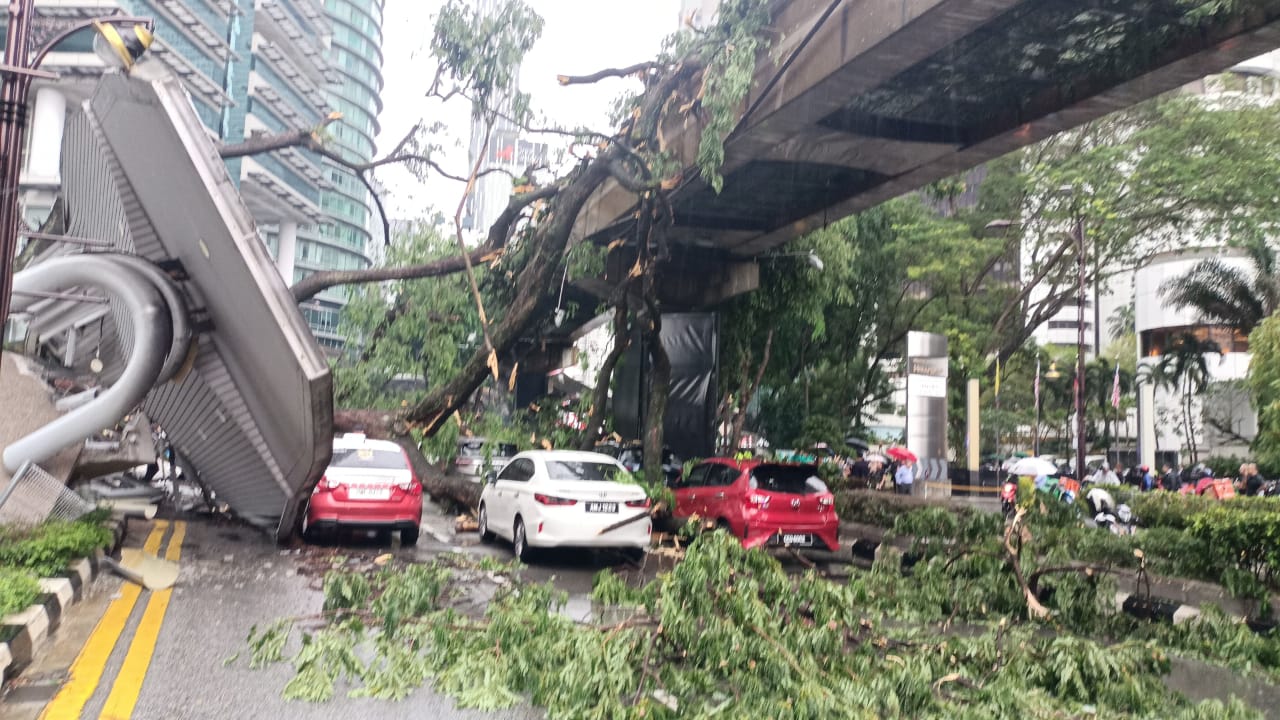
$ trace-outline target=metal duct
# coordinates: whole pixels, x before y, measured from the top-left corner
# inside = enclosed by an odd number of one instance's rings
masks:
[[[148,277],[127,264],[114,262],[111,258],[93,255],[80,255],[49,260],[16,274],[14,278],[14,292],[54,292],[73,286],[96,287],[116,298],[129,311],[133,341],[128,359],[118,380],[94,401],[52,421],[34,432],[10,444],[3,452],[3,464],[10,473],[15,473],[24,462],[42,462],[72,443],[85,439],[114,424],[136,407],[156,383],[173,340],[172,333],[174,324],[163,296]]]

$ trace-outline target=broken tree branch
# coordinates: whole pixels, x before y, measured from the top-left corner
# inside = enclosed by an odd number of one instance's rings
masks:
[[[339,285],[358,284],[395,280],[418,279],[443,276],[463,271],[465,264],[462,255],[456,255],[410,266],[371,268],[359,270],[325,271],[314,273],[297,282],[290,290],[297,302],[306,301],[325,289]],[[553,184],[511,197],[507,207],[491,227],[489,236],[485,244],[468,253],[472,263],[478,264],[490,262],[502,255],[510,229],[526,208],[536,202],[553,197],[561,188]]]
[[[578,76],[558,75],[557,79],[560,85],[565,86],[580,84],[591,84],[607,78],[619,77],[624,78],[647,72],[662,67],[659,63],[652,61],[647,61],[619,68],[606,68],[590,74]]]

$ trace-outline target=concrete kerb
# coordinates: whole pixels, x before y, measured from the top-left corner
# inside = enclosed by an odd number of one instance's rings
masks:
[[[122,543],[126,530],[126,520],[113,518],[109,523],[113,538],[112,548],[96,550],[93,555],[74,560],[60,576],[40,579],[42,594],[27,609],[0,619],[0,685],[24,667],[31,664],[47,643],[50,636],[57,628],[68,607],[82,598],[86,587],[94,579],[104,566],[101,560],[107,550],[112,550]]]

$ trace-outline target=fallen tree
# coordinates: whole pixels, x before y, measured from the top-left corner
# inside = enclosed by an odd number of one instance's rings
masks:
[[[1209,664],[1251,663],[1268,677],[1280,677],[1280,655],[1246,629],[1211,616],[1182,629],[1140,624],[1120,616],[1121,627],[1103,629],[1114,614],[1060,587],[1056,600],[1076,609],[1054,617],[1055,628],[1028,618],[1018,593],[983,593],[979,588],[1010,581],[1004,564],[961,561],[922,581],[887,572],[857,573],[846,585],[824,581],[813,572],[789,575],[774,558],[718,531],[699,538],[673,570],[636,585],[607,570],[597,576],[591,596],[600,612],[582,623],[559,611],[568,598],[551,585],[525,581],[518,566],[450,555],[417,565],[331,573],[325,578],[325,610],[309,617],[287,618],[248,637],[249,666],[290,662],[295,675],[282,689],[288,699],[319,702],[345,690],[354,696],[401,700],[426,682],[464,707],[490,711],[530,702],[554,718],[707,718],[716,717],[867,718],[1110,717],[1255,718],[1261,715],[1234,697],[1195,703],[1164,686],[1170,652],[1205,646]],[[960,609],[950,617],[943,598],[952,598]],[[1107,640],[1110,629],[1126,632],[1122,642]],[[300,631],[305,639],[297,651],[289,638]],[[1083,631],[1087,617],[1096,636]]]
[[[559,80],[564,85],[590,83],[617,77],[639,78],[643,86],[639,94],[624,101],[616,129],[605,134],[581,129],[539,128],[529,124],[526,98],[514,90],[514,70],[541,30],[541,20],[521,0],[506,0],[490,15],[482,15],[467,4],[452,0],[439,12],[431,49],[439,65],[427,94],[442,101],[461,98],[471,102],[473,115],[490,128],[500,121],[512,123],[529,133],[548,132],[572,137],[578,163],[560,178],[538,182],[533,166],[514,182],[511,200],[480,246],[467,250],[461,236],[462,202],[454,216],[459,253],[405,266],[314,273],[299,281],[292,291],[299,302],[333,286],[435,278],[466,272],[475,301],[483,343],[447,377],[432,378],[426,395],[390,415],[354,408],[366,432],[384,437],[431,436],[438,432],[488,378],[498,379],[500,360],[549,313],[576,239],[572,232],[586,201],[607,182],[615,182],[635,194],[639,230],[619,241],[633,244],[639,259],[633,272],[641,302],[625,305],[623,312],[635,314],[659,372],[667,365],[659,337],[661,309],[656,300],[656,286],[667,257],[665,231],[671,212],[666,196],[683,179],[660,129],[682,121],[702,129],[696,162],[704,178],[718,190],[724,140],[737,124],[757,61],[767,47],[770,0],[737,0],[723,4],[712,26],[680,35],[657,60]],[[324,131],[332,117],[315,127],[257,138],[243,145],[222,149],[227,158],[299,146],[352,170],[363,181],[371,170],[397,161],[423,173],[436,172],[465,182],[464,200],[483,171],[479,160],[466,175],[443,172],[429,138],[433,129],[423,121],[385,157],[358,164],[328,148]],[[656,420],[645,429],[646,465],[657,477],[662,442],[661,407],[649,411]],[[473,270],[486,269],[503,275],[486,298]],[[650,402],[660,406],[665,400],[665,384],[655,382]],[[383,323],[395,323],[400,313],[392,302]],[[369,335],[374,343],[384,335],[379,327]]]

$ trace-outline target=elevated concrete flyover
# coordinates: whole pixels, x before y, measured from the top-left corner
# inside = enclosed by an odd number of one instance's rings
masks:
[[[685,166],[682,184],[674,193],[674,242],[692,246],[730,266],[769,251],[810,230],[1099,117],[1280,47],[1280,0],[1242,0],[1212,14],[1201,0],[783,0],[776,4],[772,29],[777,41],[758,63],[753,89],[741,108],[741,121],[726,143],[723,190],[718,195],[699,175],[694,163],[702,125],[696,114],[671,120],[662,131],[668,148]],[[612,182],[601,188],[583,211],[577,234],[606,242],[624,236],[636,196]],[[719,299],[736,290],[728,286],[723,293],[704,288],[707,297]],[[745,288],[741,274],[722,272],[729,281]]]
[[[63,372],[86,377],[95,370],[108,391],[75,412],[98,411],[94,404],[128,385],[136,388],[124,407],[139,407],[165,431],[185,471],[195,474],[240,516],[266,529],[291,532],[298,512],[330,460],[332,435],[332,388],[329,366],[270,257],[223,162],[180,82],[156,64],[143,64],[131,76],[105,74],[90,98],[69,118],[63,144],[61,193],[67,222],[57,233],[73,241],[41,240],[15,279],[16,290],[28,285],[44,293],[42,300],[20,304],[26,317],[29,354],[57,360]],[[5,465],[42,461],[51,447],[81,443],[86,422],[68,423],[69,414],[3,447]],[[118,413],[96,427],[116,422]]]

